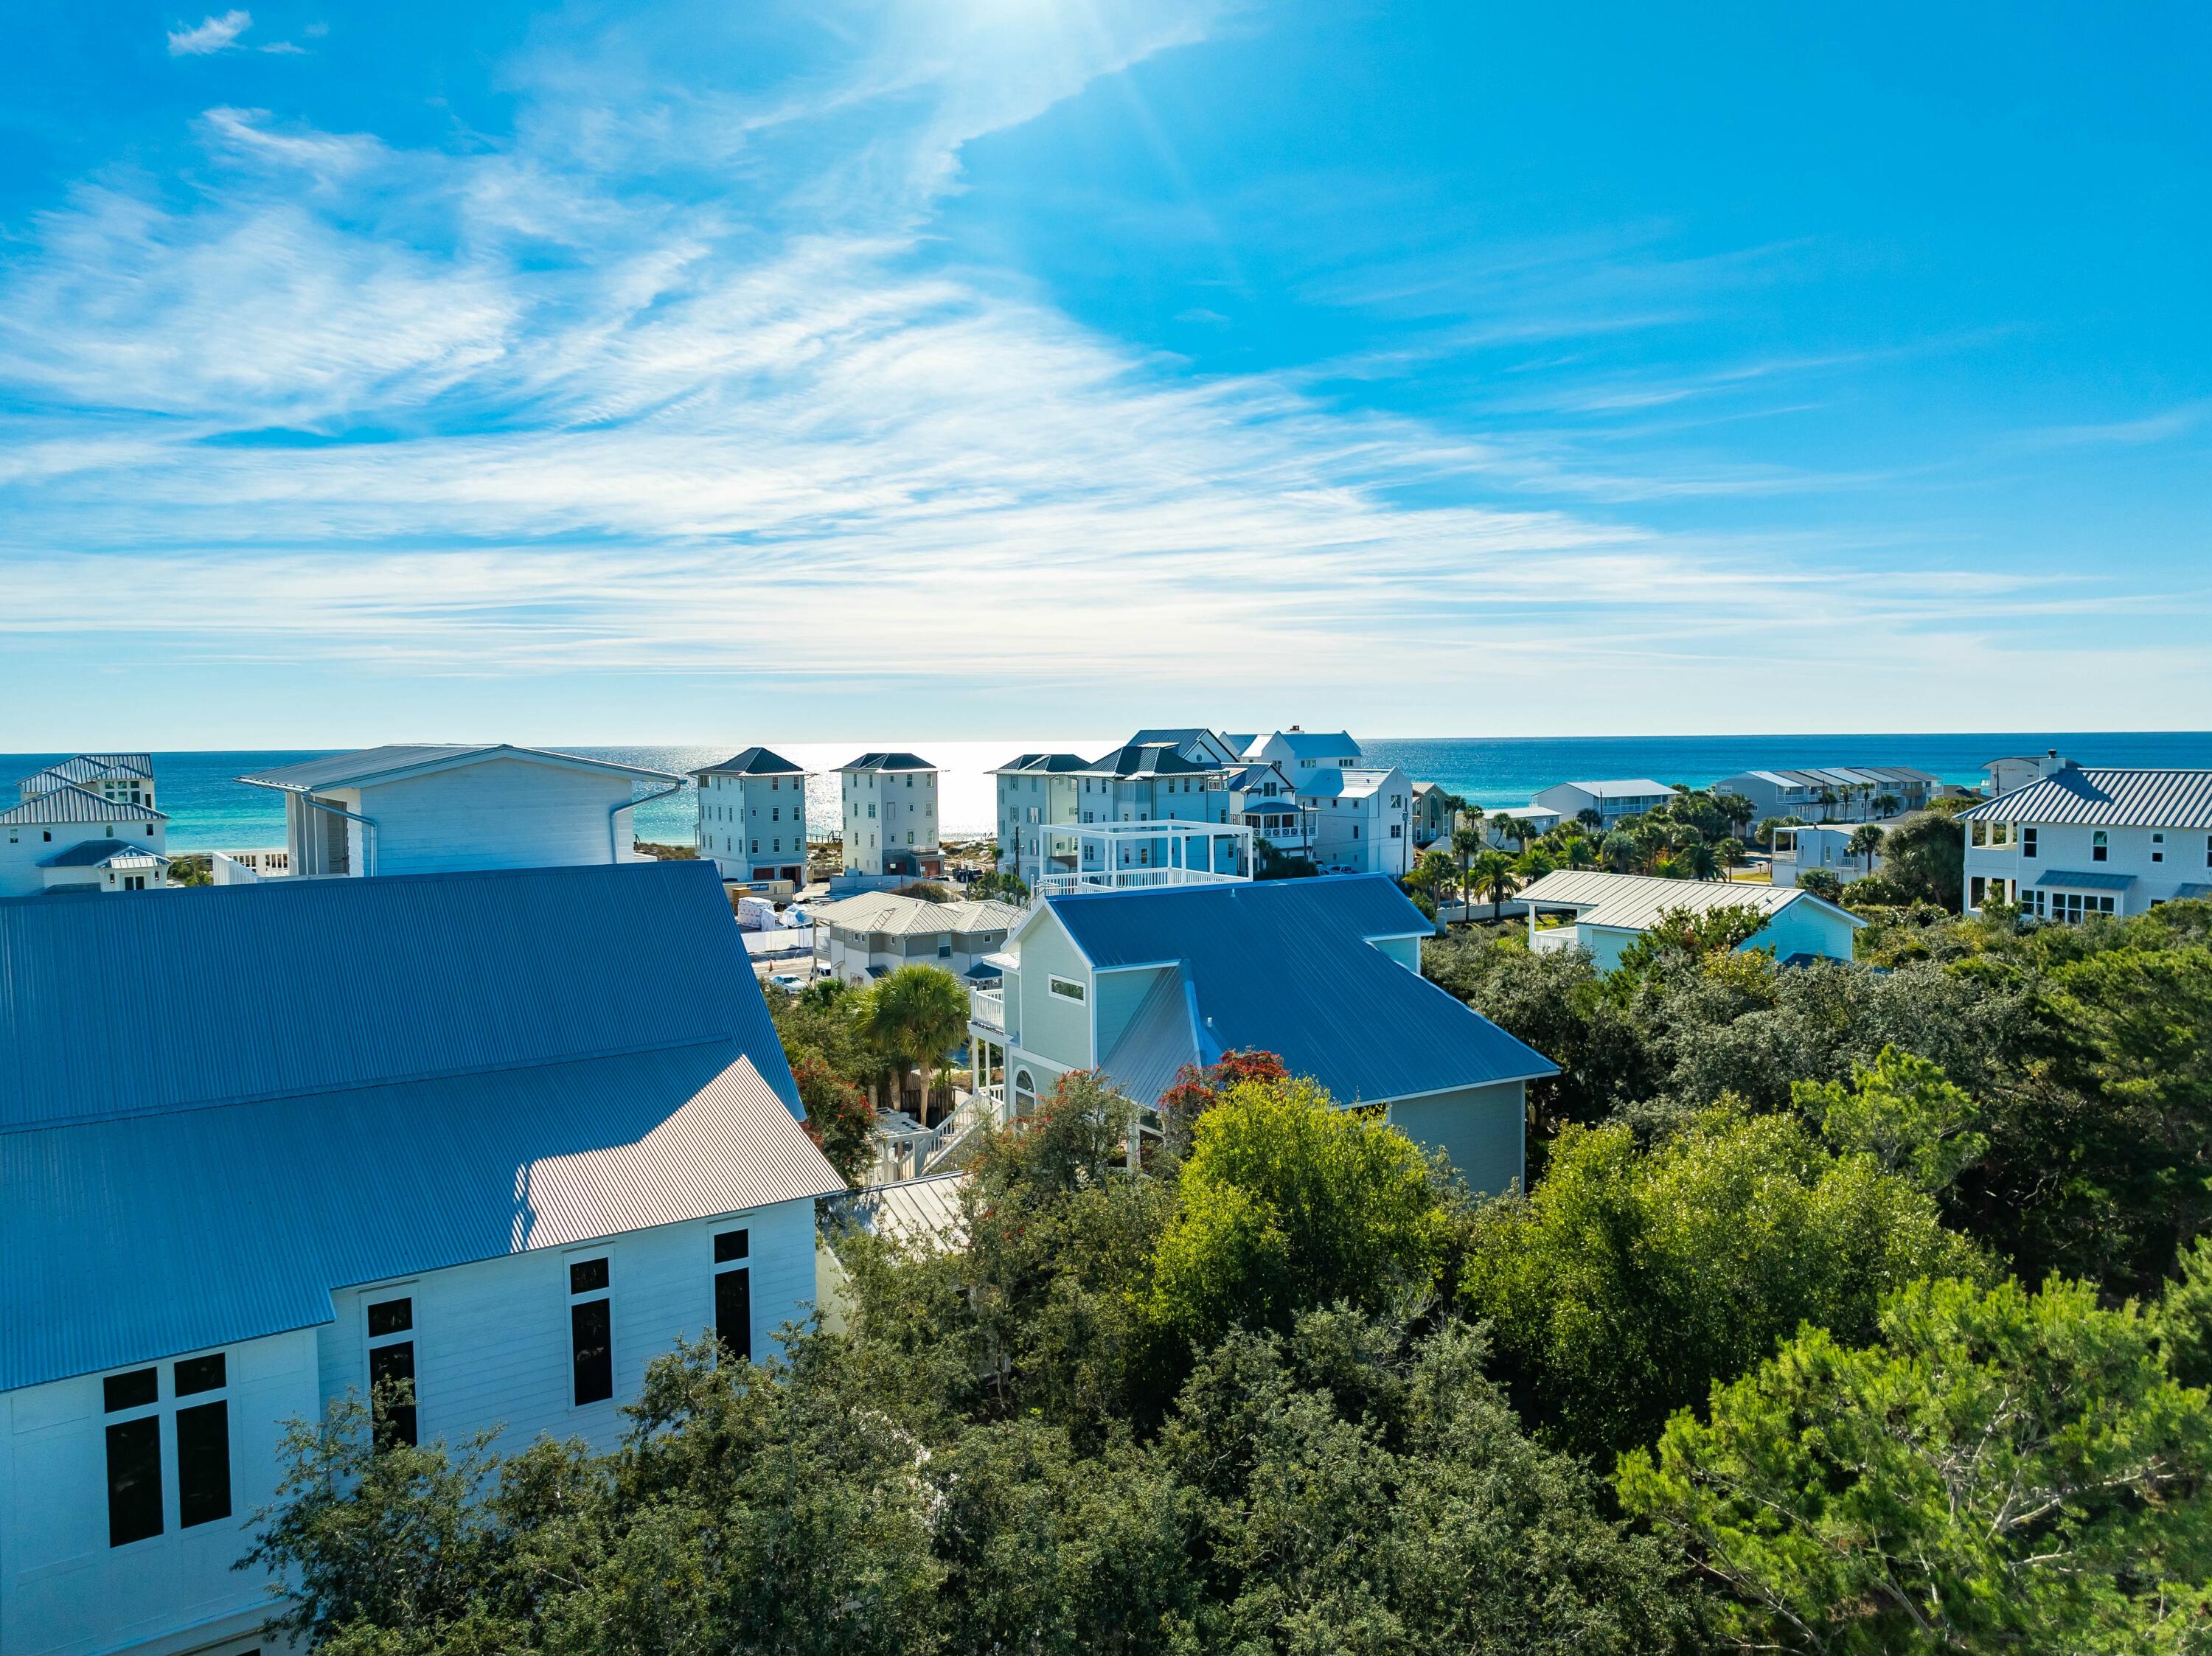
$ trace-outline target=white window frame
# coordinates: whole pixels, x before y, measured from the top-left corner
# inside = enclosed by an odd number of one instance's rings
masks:
[[[1052,996],[1080,1005],[1087,1006],[1087,986],[1079,980],[1067,978],[1055,974],[1048,974],[1049,992]]]

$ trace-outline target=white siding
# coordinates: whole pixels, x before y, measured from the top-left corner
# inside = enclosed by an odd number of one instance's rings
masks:
[[[449,870],[591,864],[631,859],[632,822],[627,810],[610,833],[609,811],[633,796],[633,780],[626,777],[501,758],[363,789],[357,810],[377,822],[376,872],[386,875]]]

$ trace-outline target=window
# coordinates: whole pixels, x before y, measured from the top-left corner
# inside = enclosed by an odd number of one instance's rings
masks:
[[[2108,835],[2106,830],[2094,830],[2093,834],[2091,856],[2094,862],[2102,863],[2108,859]]]
[[[367,1310],[369,1380],[372,1401],[381,1405],[376,1429],[378,1444],[417,1444],[417,1404],[411,1300],[404,1297],[368,1304]]]
[[[178,1407],[175,1422],[179,1527],[185,1528],[229,1517],[232,1511],[227,1400],[216,1398]],[[218,1353],[174,1364],[174,1392],[179,1399],[222,1390],[227,1386],[227,1366],[223,1354]]]
[[[749,1230],[742,1228],[716,1234],[714,1239],[714,1323],[716,1337],[724,1350],[737,1358],[750,1359],[752,1342],[749,1260]]]
[[[570,1319],[574,1405],[580,1407],[608,1399],[613,1395],[609,1259],[599,1258],[574,1261],[569,1265]]]
[[[1401,825],[1395,823],[1391,825],[1390,834],[1393,839],[1402,838]]]
[[[1082,983],[1054,974],[1048,976],[1048,987],[1051,994],[1078,1004],[1083,1004],[1085,999],[1085,989]]]
[[[2021,831],[2021,854],[2023,858],[2036,858],[2039,855],[2038,829],[2033,827],[2024,827]]]
[[[2154,832],[2150,836],[2150,846],[2149,860],[2153,864],[2163,863],[2165,835],[2162,832]]]
[[[1984,901],[1985,883],[1984,877],[1977,876],[1971,878],[1968,907],[1978,909],[1983,906]]]
[[[110,1423],[106,1430],[110,1547],[119,1547],[162,1532],[159,1415],[149,1415],[131,1421]]]

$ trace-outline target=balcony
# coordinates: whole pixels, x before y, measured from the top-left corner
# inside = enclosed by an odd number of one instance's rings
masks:
[[[976,986],[970,989],[971,1008],[971,1021],[980,1027],[1003,1034],[1006,1029],[1004,990],[993,990]]]
[[[1253,830],[1243,824],[1172,819],[1054,826],[1054,839],[1073,840],[1080,850],[1073,870],[1031,868],[1027,872],[1035,896],[1249,881],[1253,864]]]

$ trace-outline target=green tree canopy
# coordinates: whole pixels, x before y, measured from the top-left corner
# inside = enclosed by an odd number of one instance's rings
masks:
[[[1934,1200],[1865,1155],[1832,1156],[1794,1115],[1752,1115],[1725,1103],[1710,1109],[1647,1151],[1624,1125],[1565,1131],[1531,1195],[1488,1203],[1473,1220],[1460,1290],[1477,1313],[1491,1318],[1504,1371],[1527,1418],[1548,1424],[1564,1445],[1600,1457],[1653,1439],[1672,1410],[1702,1398],[1713,1380],[1741,1374],[1808,1320],[1856,1340],[1869,1336],[1881,1293],[1925,1274],[1979,1275],[1986,1269],[1969,1242],[1942,1228]]]
[[[2154,1325],[2131,1305],[2105,1310],[2091,1285],[2054,1279],[2033,1295],[2012,1280],[1988,1289],[1954,1280],[1911,1284],[1885,1303],[1876,1341],[1862,1345],[1809,1327],[1744,1379],[1713,1388],[1709,1422],[1680,1411],[1654,1452],[1628,1454],[1618,1476],[1623,1505],[1685,1540],[1709,1574],[1731,1593],[1720,1625],[1734,1647],[1826,1656],[1909,1656],[1912,1653],[2155,1653],[2204,1649],[2212,1575],[2212,1414],[2204,1392],[2180,1385],[2160,1362]]]

